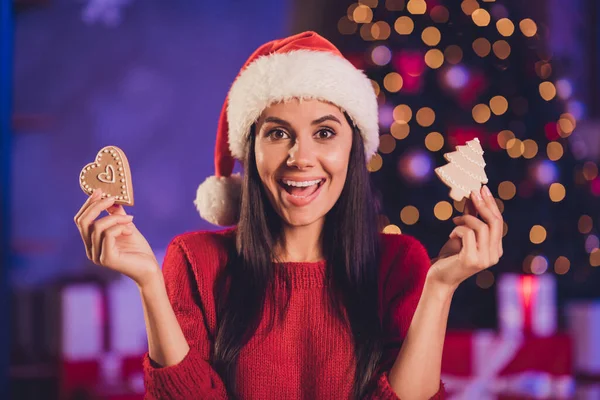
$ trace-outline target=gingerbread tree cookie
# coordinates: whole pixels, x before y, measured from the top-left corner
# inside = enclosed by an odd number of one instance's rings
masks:
[[[483,157],[484,153],[479,140],[476,138],[462,146],[458,146],[456,151],[444,154],[444,157],[449,163],[435,169],[437,176],[441,179],[443,183],[450,187],[450,197],[456,201],[460,201],[465,197],[469,198],[471,191],[480,191],[482,184],[486,184],[488,180],[484,169],[486,164]]]

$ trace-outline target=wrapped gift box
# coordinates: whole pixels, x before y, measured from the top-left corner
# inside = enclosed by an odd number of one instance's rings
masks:
[[[552,274],[536,275],[503,274],[498,278],[497,301],[498,307],[499,329],[506,334],[522,334],[548,337],[554,335],[557,330],[557,315],[556,282]]]
[[[556,335],[549,337],[538,337],[522,335],[507,335],[485,330],[480,331],[448,332],[445,341],[442,365],[442,378],[450,395],[449,399],[480,400],[496,399],[503,400],[522,398],[543,399],[568,399],[574,395],[574,379],[572,373],[573,362],[571,341],[568,335]]]

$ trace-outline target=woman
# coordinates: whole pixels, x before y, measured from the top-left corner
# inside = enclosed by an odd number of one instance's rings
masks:
[[[454,290],[466,278],[496,263],[502,254],[502,217],[487,187],[473,194],[466,215],[453,219],[457,225],[433,266],[422,244],[411,236],[379,234],[376,230],[376,212],[366,164],[378,147],[377,101],[369,79],[345,60],[333,45],[312,31],[262,45],[249,59],[232,86],[222,112],[218,130],[215,156],[216,176],[208,178],[198,189],[196,204],[202,216],[215,224],[235,227],[215,232],[195,232],[178,236],[170,243],[161,272],[150,247],[122,207],[94,192],[75,217],[90,260],[131,277],[139,287],[146,317],[149,351],[144,361],[147,399],[297,399],[342,399],[346,398],[399,399],[444,398],[444,388],[440,380],[442,349],[449,308]],[[232,173],[235,158],[243,162],[244,178]],[[104,209],[110,214],[98,219]]]

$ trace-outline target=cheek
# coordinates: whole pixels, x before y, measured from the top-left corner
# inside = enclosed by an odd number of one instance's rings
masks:
[[[330,174],[335,188],[339,188],[340,191],[343,186],[346,178],[349,159],[350,148],[346,149],[345,146],[340,146],[324,154],[322,158],[326,172]]]

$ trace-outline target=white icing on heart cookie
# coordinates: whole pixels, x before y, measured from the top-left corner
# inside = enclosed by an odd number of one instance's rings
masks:
[[[120,204],[133,206],[134,202],[131,175],[127,159],[123,151],[115,146],[107,146],[100,150],[97,155],[95,162],[88,164],[83,168],[80,174],[80,186],[87,195],[91,195],[95,189],[100,188],[103,193],[102,198],[114,196],[116,200],[114,204]]]

